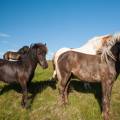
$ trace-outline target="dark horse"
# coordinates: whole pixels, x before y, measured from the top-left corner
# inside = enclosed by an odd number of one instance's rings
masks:
[[[35,44],[30,47],[28,52],[29,53],[25,54],[24,58],[20,59],[22,60],[16,61],[10,61],[2,59],[0,59],[0,80],[7,83],[11,83],[15,82],[19,83],[21,87],[23,92],[22,101],[21,103],[23,107],[27,107],[27,84],[32,80],[34,73],[34,72],[36,68],[38,62],[44,70],[46,68],[48,67],[48,62],[47,64],[46,57],[47,49],[46,45],[45,45],[41,43],[37,43],[39,44]]]
[[[3,59],[8,60],[18,60],[22,59],[22,55],[23,56],[28,52],[29,48],[28,46],[24,46],[21,48],[16,52],[9,51],[7,52],[3,55]]]
[[[68,88],[70,81],[70,79],[72,75],[83,81],[94,82],[100,82],[102,87],[102,108],[103,116],[104,120],[109,120],[109,112],[112,87],[114,82],[117,78],[120,72],[120,35],[118,34],[119,35],[115,35],[111,41],[105,46],[101,49],[102,53],[100,57],[100,55],[90,55],[71,51],[64,53],[60,56],[58,60],[58,64],[55,66],[57,70],[58,83],[58,87],[60,94],[61,102],[64,104],[68,102]]]

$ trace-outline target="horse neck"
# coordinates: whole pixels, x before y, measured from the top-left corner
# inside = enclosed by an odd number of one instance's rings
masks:
[[[120,62],[118,60],[115,65],[116,70],[117,74],[117,78],[120,73]]]
[[[117,78],[120,73],[120,61],[117,59],[113,59],[112,57],[108,56],[108,60],[107,63],[109,67],[110,70],[114,71],[113,75],[114,73],[116,78]],[[116,57],[115,55],[114,57]]]
[[[22,58],[24,62],[30,66],[32,70],[35,70],[36,67],[38,62],[36,56],[31,52],[30,52],[23,57],[25,58]]]

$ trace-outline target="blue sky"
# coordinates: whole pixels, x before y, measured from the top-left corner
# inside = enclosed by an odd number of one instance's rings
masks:
[[[63,47],[70,47],[74,48],[79,47],[86,43],[88,40],[94,36],[114,33],[120,31],[120,0],[0,0],[0,57],[2,57],[3,53],[9,50],[13,50],[15,51],[25,45],[29,45],[32,43],[39,43],[37,42],[47,43],[48,49],[49,51],[47,57],[48,59],[52,58],[52,54],[59,49]]]

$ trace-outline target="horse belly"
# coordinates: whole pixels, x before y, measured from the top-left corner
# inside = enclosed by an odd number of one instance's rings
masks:
[[[8,75],[3,78],[4,80],[4,82],[8,83],[12,83],[17,82],[17,78],[16,80],[15,76]]]
[[[0,80],[4,82],[9,83],[16,82],[17,80],[16,72],[14,70],[10,69],[0,69]]]
[[[101,81],[101,77],[99,72],[100,71],[96,69],[94,70],[87,69],[88,67],[83,68],[85,69],[81,69],[74,71],[73,70],[73,75],[77,77],[78,79],[90,82],[100,82]]]

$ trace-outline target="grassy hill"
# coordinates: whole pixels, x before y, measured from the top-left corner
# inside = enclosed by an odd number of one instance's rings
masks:
[[[41,69],[38,65],[35,75],[29,88],[29,102],[30,106],[29,109],[23,109],[20,104],[21,100],[21,95],[22,97],[20,86],[16,84],[12,85],[5,84],[1,82],[0,83],[0,88],[3,89],[0,96],[0,120],[102,120],[100,106],[100,99],[101,88],[99,84],[91,84],[91,89],[85,89],[83,83],[75,80],[72,81],[70,85],[69,104],[65,106],[61,106],[58,104],[59,100],[59,94],[57,89],[55,89],[55,82],[49,79],[52,77],[53,70],[51,62],[49,62],[49,68],[45,70]],[[120,120],[120,80],[117,80],[114,85],[112,92],[111,106],[110,111],[110,116],[111,120]]]

